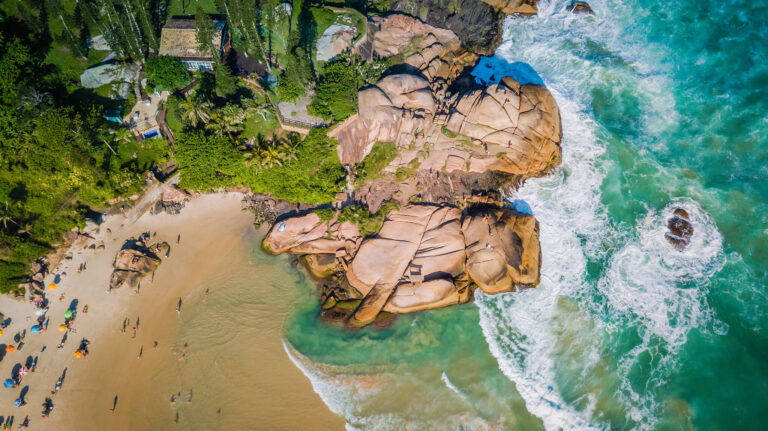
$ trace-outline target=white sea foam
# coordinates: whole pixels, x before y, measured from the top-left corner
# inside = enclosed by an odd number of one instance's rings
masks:
[[[314,389],[331,411],[345,419],[347,430],[386,431],[457,430],[475,430],[479,431],[500,429],[504,424],[486,420],[471,413],[471,408],[464,411],[453,409],[454,413],[444,413],[439,403],[431,409],[427,404],[431,399],[423,399],[411,392],[406,392],[404,396],[397,396],[402,390],[397,382],[404,377],[388,374],[359,374],[351,372],[345,368],[315,363],[302,355],[284,340],[283,347],[290,359],[305,375],[310,381]],[[443,379],[448,389],[456,393],[464,401],[468,400],[443,372]],[[399,403],[418,406],[416,413],[399,411],[395,406]],[[447,402],[455,405],[455,398],[448,402],[442,394],[438,396],[433,394],[433,402]],[[425,389],[421,381],[416,381],[420,389]],[[426,392],[430,393],[432,388],[426,388]]]
[[[531,64],[551,91],[560,107],[564,133],[562,168],[552,176],[530,180],[509,198],[527,201],[539,221],[543,263],[541,285],[534,290],[491,297],[478,292],[477,301],[483,333],[504,374],[514,381],[530,412],[540,417],[547,429],[577,429],[606,428],[610,425],[595,421],[596,394],[584,389],[585,402],[578,408],[564,400],[558,385],[558,351],[561,334],[556,331],[560,298],[570,298],[592,316],[582,320],[581,337],[577,340],[587,351],[580,375],[584,379],[594,372],[602,352],[607,357],[619,353],[615,379],[619,381],[627,418],[635,427],[648,428],[655,423],[659,408],[653,392],[668,379],[669,371],[676,362],[676,351],[692,328],[711,323],[715,330],[723,330],[704,301],[706,280],[721,264],[721,239],[716,227],[694,202],[674,202],[660,213],[651,212],[647,219],[628,234],[622,232],[627,226],[613,226],[606,218],[600,192],[606,176],[604,154],[607,133],[591,118],[591,87],[610,79],[617,93],[625,89],[636,93],[644,113],[643,126],[651,135],[635,145],[641,148],[664,145],[653,138],[678,120],[667,76],[642,49],[652,49],[626,43],[603,1],[590,1],[597,14],[591,17],[575,16],[564,12],[566,2],[541,1],[538,17],[523,22],[508,20],[505,26],[505,40],[493,59],[484,60],[474,73],[478,79],[487,80],[528,70],[508,64],[521,61]],[[666,217],[677,204],[689,208],[697,230],[689,249],[678,254],[663,239]],[[615,352],[602,340],[622,328],[636,328],[643,340],[627,352]],[[628,380],[634,365],[653,348],[654,367],[644,384],[648,392],[635,391]],[[608,268],[598,282],[586,280],[587,261],[608,259]],[[586,42],[599,45],[612,60],[603,65],[601,57],[586,53]],[[654,277],[666,278],[664,282],[653,284]]]

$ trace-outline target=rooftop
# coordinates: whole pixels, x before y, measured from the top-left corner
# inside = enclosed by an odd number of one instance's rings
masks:
[[[159,51],[159,55],[169,56],[183,58],[209,59],[213,57],[210,53],[202,52],[199,48],[196,38],[197,32],[195,26],[194,18],[171,18],[166,23],[162,29]],[[212,42],[214,47],[220,47],[222,40],[222,31],[225,24],[225,20],[214,20],[216,31],[214,34]]]

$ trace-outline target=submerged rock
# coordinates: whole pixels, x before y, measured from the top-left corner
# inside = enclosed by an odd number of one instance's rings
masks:
[[[567,6],[566,10],[573,13],[594,14],[594,12],[591,7],[587,2],[583,1],[573,1]]]
[[[689,214],[684,209],[678,208],[674,210],[673,215],[667,222],[668,232],[665,233],[665,238],[673,247],[679,251],[685,250],[689,245],[694,232],[694,228],[690,220]]]

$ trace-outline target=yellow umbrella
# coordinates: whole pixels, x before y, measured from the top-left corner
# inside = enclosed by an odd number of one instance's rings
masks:
[[[51,290],[55,290],[57,286],[56,285],[55,283],[51,283],[48,285],[48,289]]]
[[[4,332],[3,329],[0,329],[0,335],[3,335]]]
[[[62,332],[66,330],[67,329],[65,324],[61,324],[58,326],[58,330]]]
[[[74,353],[74,357],[77,358],[81,358],[83,355],[81,351],[82,350],[76,350]]]

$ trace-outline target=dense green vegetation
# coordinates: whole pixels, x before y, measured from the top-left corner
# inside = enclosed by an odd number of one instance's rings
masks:
[[[163,56],[150,57],[144,64],[149,83],[159,90],[176,90],[185,86],[191,79],[191,75],[183,65],[175,58]]]
[[[371,236],[377,233],[380,229],[387,215],[392,211],[397,210],[401,207],[396,200],[391,200],[384,203],[375,214],[371,214],[367,207],[355,204],[347,206],[339,213],[338,219],[338,223],[349,222],[357,224],[361,235],[365,237]]]
[[[319,129],[313,131],[306,139],[297,143],[263,143],[250,151],[260,152],[259,163],[247,163],[249,157],[236,149],[227,138],[208,135],[198,132],[188,132],[178,137],[175,155],[178,165],[182,173],[181,186],[189,189],[204,190],[212,188],[239,186],[250,187],[254,192],[271,193],[277,198],[298,202],[321,203],[332,202],[344,184],[345,171],[338,160],[335,148],[337,143],[325,135],[324,131]],[[265,154],[270,148],[275,149],[273,155]],[[286,157],[291,152],[293,157]]]
[[[67,79],[58,68],[46,62],[33,52],[46,51],[45,39],[17,20],[7,20],[0,36],[0,164],[0,292],[14,291],[18,284],[26,279],[28,263],[51,251],[73,226],[83,226],[88,208],[103,208],[107,200],[139,192],[143,187],[143,172],[166,161],[168,148],[163,140],[152,140],[137,144],[127,129],[108,124],[103,117],[105,106],[103,99],[93,92],[81,89],[70,94]]]
[[[397,154],[397,148],[393,143],[387,142],[386,143],[376,142],[370,152],[361,163],[357,165],[356,172],[356,183],[361,184],[366,181],[377,179],[381,174],[382,170],[392,162]]]

